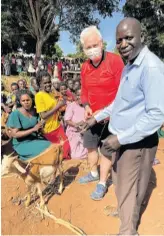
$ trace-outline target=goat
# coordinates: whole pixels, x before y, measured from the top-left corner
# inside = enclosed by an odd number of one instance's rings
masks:
[[[13,155],[13,153],[9,155],[4,155],[2,162],[2,176],[6,175],[10,173],[16,173],[20,176],[22,177],[28,188],[27,198],[25,202],[25,206],[27,207],[30,205],[31,199],[31,193],[32,187],[36,187],[38,194],[40,198],[40,207],[42,208],[46,207],[45,205],[45,201],[42,194],[41,185],[42,183],[47,184],[49,184],[56,175],[57,169],[59,170],[60,176],[60,185],[58,191],[59,194],[61,194],[63,190],[63,173],[61,165],[62,164],[63,154],[63,148],[61,143],[59,144],[51,144],[51,146],[39,155],[34,158],[33,158],[28,161],[23,161],[19,160],[17,155]]]

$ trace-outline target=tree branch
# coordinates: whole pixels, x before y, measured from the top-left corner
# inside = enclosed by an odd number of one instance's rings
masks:
[[[32,12],[28,12],[27,10],[27,18],[28,18],[32,28],[34,28],[34,24],[31,13]]]
[[[42,31],[40,21],[41,21],[40,12],[40,0],[36,0],[35,3],[36,9],[37,23],[40,34],[40,37],[42,37]]]
[[[49,3],[47,6],[41,9],[41,19],[43,17],[45,13],[48,9],[49,7]]]
[[[58,30],[58,26],[56,26],[58,25],[54,26],[53,19],[51,23],[51,24],[47,33],[43,39],[43,42],[47,41],[50,36]]]
[[[60,25],[62,21],[63,9],[62,4],[60,7],[59,22],[58,25]]]
[[[32,29],[30,22],[24,20],[23,22],[22,20],[22,24],[27,31],[28,33],[29,31],[29,33],[32,37],[36,39],[36,37],[35,32],[33,27]]]
[[[32,1],[33,0],[29,0],[29,4],[31,9],[33,21],[34,22],[34,26],[36,37],[39,38],[39,33],[38,29],[37,22],[35,14],[34,7]]]
[[[45,24],[43,29],[43,33],[44,35],[47,27],[50,23],[52,19],[52,15],[51,17],[52,13],[53,12],[49,11],[48,16],[47,16]]]

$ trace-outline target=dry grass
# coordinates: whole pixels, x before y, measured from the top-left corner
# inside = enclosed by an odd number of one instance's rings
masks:
[[[30,76],[29,78],[26,74],[21,74],[23,75],[15,76],[6,76],[2,75],[1,78],[2,81],[4,85],[6,91],[11,92],[11,84],[14,82],[16,82],[20,79],[26,79],[28,86],[30,81]]]

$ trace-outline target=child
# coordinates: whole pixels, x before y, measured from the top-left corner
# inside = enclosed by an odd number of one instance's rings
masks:
[[[34,96],[38,91],[39,93],[39,87],[37,83],[36,77],[31,77],[31,81],[30,84],[31,82],[30,90]]]
[[[61,81],[60,80],[56,78],[57,79],[53,79],[52,81],[53,89],[55,89],[58,93],[60,90],[60,85]]]
[[[63,97],[66,97],[67,102],[71,102],[75,100],[75,98],[69,89],[67,89],[67,85],[65,83],[61,82],[60,87],[60,92]]]
[[[85,121],[84,116],[84,109],[82,106],[80,98],[80,90],[79,88],[76,92],[76,101],[69,104],[66,109],[65,116],[64,118],[67,125],[66,132],[70,145],[71,149],[71,158],[74,159],[82,159],[87,157],[87,149],[83,147],[83,140],[80,134],[77,130],[77,124],[81,122],[81,121]]]
[[[26,88],[26,84],[24,80],[22,79],[20,79],[20,81],[19,79],[17,83],[19,87],[19,90],[25,90]]]
[[[12,111],[16,109],[16,103],[15,105],[16,99],[16,94],[18,93],[19,89],[18,84],[14,82],[14,83],[11,84],[11,93],[8,95],[6,103],[10,110],[11,108]]]
[[[61,94],[59,91],[60,91],[60,82],[61,84],[60,80],[56,78],[57,79],[52,79],[52,91],[56,99],[58,99],[63,96]]]
[[[73,87],[73,91],[75,91],[79,89],[80,89],[80,81],[79,80],[75,80],[74,83]]]

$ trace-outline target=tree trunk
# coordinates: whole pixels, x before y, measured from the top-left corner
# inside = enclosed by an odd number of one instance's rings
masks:
[[[43,42],[39,40],[37,40],[36,45],[36,57],[40,58],[42,53]]]

